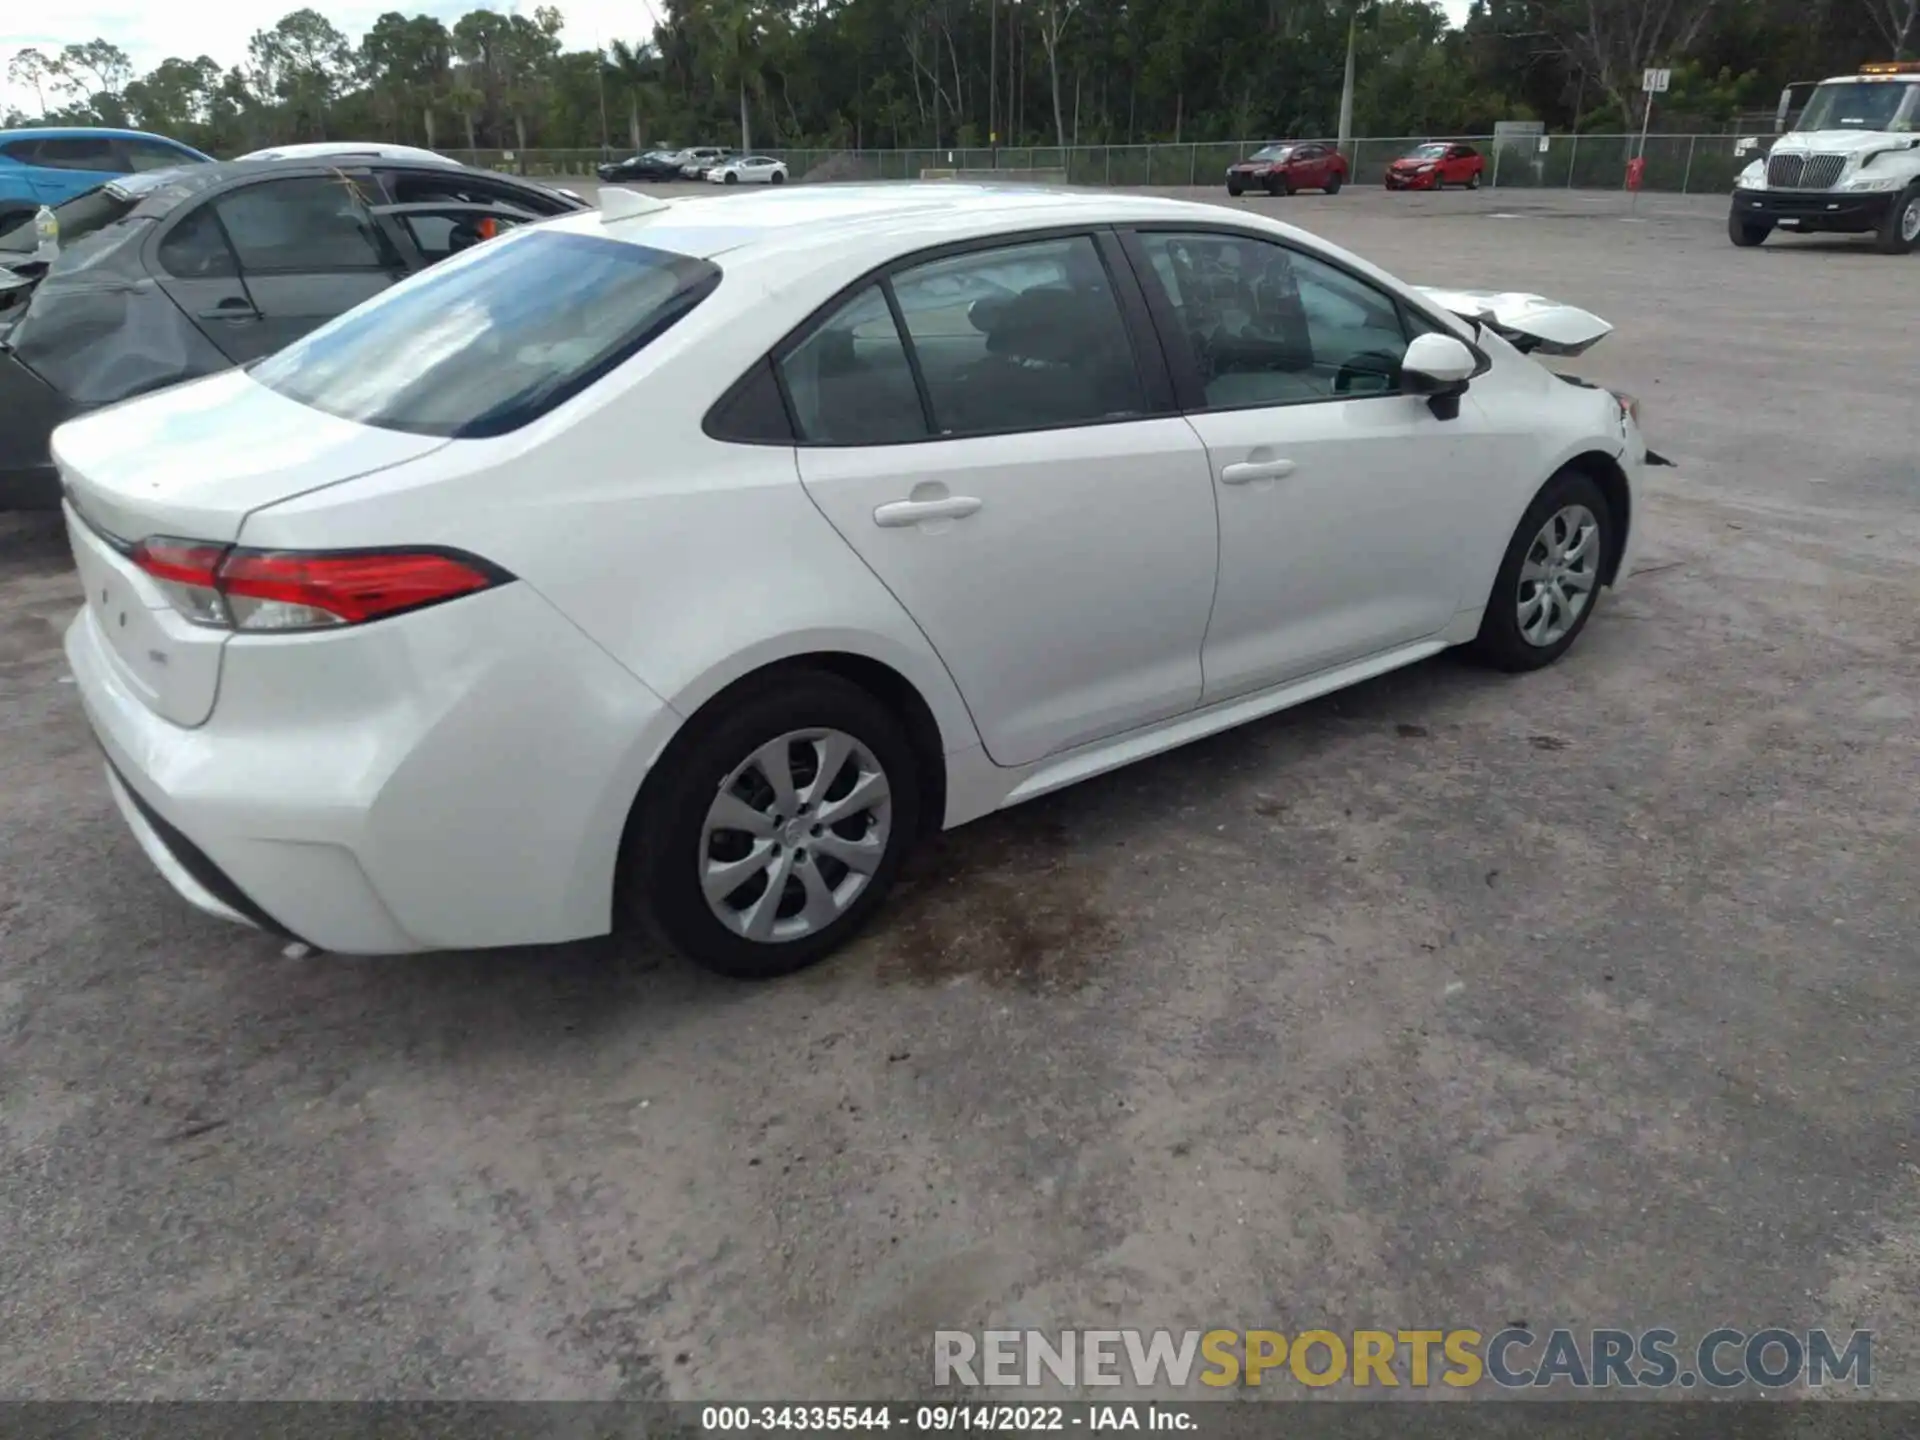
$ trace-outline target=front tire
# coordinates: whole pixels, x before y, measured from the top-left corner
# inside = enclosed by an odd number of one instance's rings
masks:
[[[736,173],[728,172],[723,177],[723,183],[727,185],[735,185],[739,183],[739,177]]]
[[[770,183],[774,185],[780,185],[786,183],[786,176],[784,172],[776,171],[770,175]]]
[[[1244,187],[1240,184],[1235,182],[1229,181],[1226,188],[1230,197],[1239,198],[1244,192]]]
[[[621,863],[620,904],[630,917],[651,919],[675,948],[710,971],[740,979],[764,979],[791,973],[821,960],[852,938],[880,904],[918,830],[920,790],[915,753],[898,718],[866,690],[825,672],[782,670],[720,702],[722,709],[696,719],[655,770],[661,788],[644,793]]]
[[[1279,196],[1292,193],[1292,185],[1282,177],[1270,175],[1265,180],[1265,189],[1270,196]]]
[[[1769,235],[1774,227],[1771,221],[1748,221],[1736,212],[1731,212],[1728,221],[1728,234],[1733,245],[1742,248],[1749,248],[1761,245]]]
[[[1597,605],[1605,566],[1617,547],[1612,511],[1598,484],[1582,471],[1568,469],[1558,472],[1538,493],[1518,524],[1494,582],[1478,635],[1469,647],[1476,660],[1509,673],[1539,669],[1559,659],[1574,643]]]
[[[1895,198],[1876,233],[1876,248],[1883,254],[1908,254],[1920,243],[1920,184],[1911,186]]]

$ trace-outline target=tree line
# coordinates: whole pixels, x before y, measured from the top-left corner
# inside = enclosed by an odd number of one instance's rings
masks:
[[[1637,129],[1641,70],[1663,64],[1676,72],[1658,113],[1665,129],[1716,128],[1747,112],[1770,110],[1783,84],[1850,70],[1866,59],[1909,58],[1920,45],[1920,0],[1477,0],[1461,27],[1422,0],[728,0],[671,0],[652,35],[616,40],[603,51],[564,49],[562,12],[543,6],[524,16],[476,8],[448,25],[429,15],[382,14],[356,42],[315,9],[300,8],[252,35],[245,63],[225,68],[209,57],[166,59],[143,75],[110,39],[17,53],[7,67],[16,97],[30,94],[38,113],[13,103],[4,123],[116,124],[167,134],[216,155],[311,139],[381,139],[444,148],[638,148],[657,144],[737,143],[743,148],[1111,144],[1333,133],[1350,30],[1358,53],[1353,131],[1361,135],[1478,134],[1500,120],[1539,119],[1558,131]]]

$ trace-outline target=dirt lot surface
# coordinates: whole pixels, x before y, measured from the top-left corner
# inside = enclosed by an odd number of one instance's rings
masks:
[[[1509,192],[1423,197],[1348,194],[1256,201],[1417,281],[1540,291],[1592,308],[1619,327],[1579,368],[1644,396],[1651,442],[1679,464],[1653,473],[1640,570],[1557,669],[1509,680],[1440,660],[974,825],[931,848],[870,938],[818,972],[760,988],[716,982],[673,959],[604,945],[418,959],[283,958],[276,944],[193,914],[148,866],[111,805],[57,646],[77,593],[61,537],[46,517],[0,517],[0,1393],[18,1396],[871,1397],[924,1390],[937,1326],[1461,1326],[1876,1327],[1875,1392],[1920,1398],[1919,1048],[1920,433],[1913,361],[1919,259],[1884,259],[1852,241],[1729,248],[1718,202]]]

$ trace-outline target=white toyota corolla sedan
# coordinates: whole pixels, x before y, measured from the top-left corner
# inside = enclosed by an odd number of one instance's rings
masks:
[[[972,819],[1462,644],[1509,671],[1559,658],[1630,564],[1645,449],[1630,400],[1554,374],[1522,351],[1574,352],[1608,332],[1604,320],[1530,296],[1423,292],[1304,232],[1248,213],[1140,196],[930,185],[779,190],[667,202],[609,189],[602,209],[519,230],[426,270],[260,362],[72,421],[53,441],[85,603],[65,646],[118,805],[150,859],[193,905],[327,950],[369,954],[564,941],[649,918],[688,956],[735,976],[787,972],[834,950],[878,907],[917,834]]]

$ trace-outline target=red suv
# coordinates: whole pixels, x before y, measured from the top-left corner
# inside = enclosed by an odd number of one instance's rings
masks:
[[[1248,188],[1264,187],[1270,195],[1291,194],[1302,189],[1319,189],[1335,195],[1349,176],[1348,161],[1333,146],[1312,142],[1276,142],[1264,146],[1251,157],[1229,167],[1226,179],[1228,194],[1239,197]]]
[[[1469,144],[1425,143],[1390,164],[1385,175],[1386,189],[1438,189],[1457,184],[1469,189],[1478,188],[1486,159]]]

